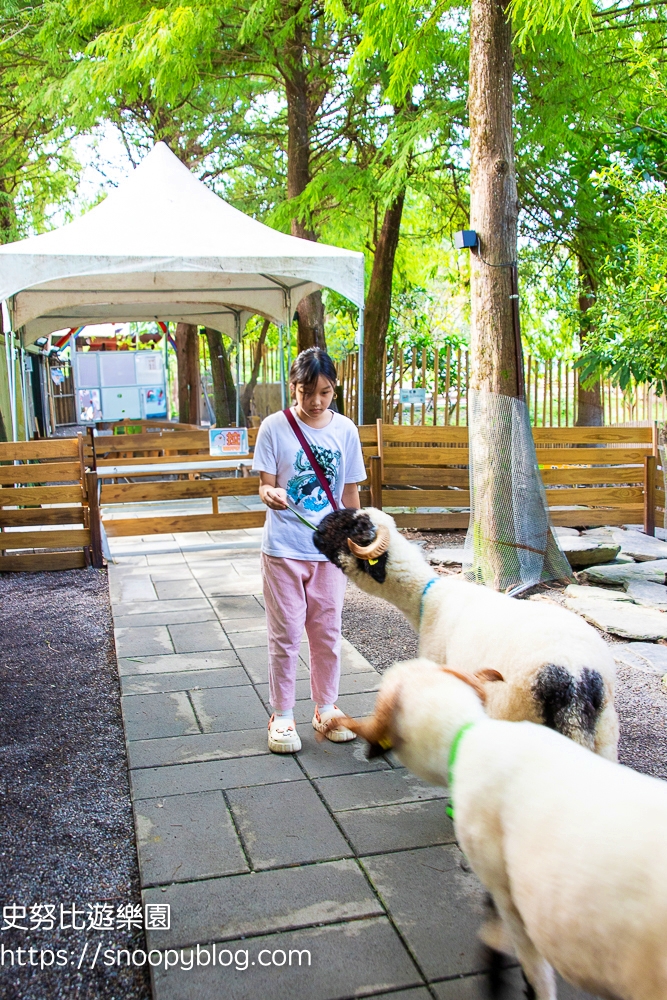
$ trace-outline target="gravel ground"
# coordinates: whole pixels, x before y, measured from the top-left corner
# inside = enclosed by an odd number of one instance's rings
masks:
[[[107,904],[115,919],[118,906],[141,903],[106,572],[75,570],[55,573],[0,575],[0,796],[3,816],[0,831],[0,900],[3,907],[16,905],[28,908],[27,930],[0,930],[0,944],[13,950],[18,964],[17,948],[37,948],[32,956],[22,955],[24,968],[11,967],[7,958],[0,968],[0,994],[4,1000],[94,1000],[149,1000],[149,977],[143,969],[113,968],[91,965],[96,946],[145,949],[142,930],[60,930],[60,905],[84,910],[76,919],[87,923],[87,904]],[[31,929],[30,906],[55,904],[56,928]],[[64,950],[51,969],[39,969],[40,949]],[[86,943],[88,947],[80,972],[76,967]]]
[[[619,715],[621,734],[618,756],[621,762],[642,772],[667,780],[667,694],[660,678],[629,667],[618,666],[616,704]],[[365,594],[353,585],[348,585],[343,614],[343,633],[380,672],[397,660],[409,659],[417,654],[417,635],[400,611],[381,599]],[[425,551],[439,547],[457,547],[463,544],[464,534],[459,532],[444,533],[403,531],[411,540],[424,543]],[[532,589],[524,598],[550,599],[560,603],[562,587],[554,584]],[[610,645],[626,641],[600,633]],[[449,568],[437,567],[441,575],[459,571],[457,567]]]

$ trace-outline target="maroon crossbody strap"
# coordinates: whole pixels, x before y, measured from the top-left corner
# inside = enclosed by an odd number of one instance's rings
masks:
[[[303,448],[305,454],[320,485],[324,491],[330,504],[334,510],[338,510],[338,506],[322,469],[300,428],[295,417],[290,408],[286,408],[283,412],[287,419],[296,437]]]

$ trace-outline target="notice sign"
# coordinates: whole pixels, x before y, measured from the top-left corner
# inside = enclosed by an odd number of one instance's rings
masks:
[[[210,455],[214,456],[237,455],[247,455],[249,450],[247,428],[211,428],[209,431]]]
[[[405,406],[416,405],[423,405],[425,402],[426,393],[424,388],[400,389],[400,403]]]

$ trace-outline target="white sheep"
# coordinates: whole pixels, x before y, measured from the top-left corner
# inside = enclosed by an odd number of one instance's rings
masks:
[[[385,598],[401,610],[419,633],[419,654],[441,664],[456,663],[457,669],[472,673],[480,667],[498,670],[505,681],[489,687],[487,709],[490,717],[515,721],[526,720],[547,725],[611,760],[617,760],[618,720],[614,706],[615,664],[609,649],[595,630],[578,615],[547,602],[520,601],[464,580],[461,576],[437,577],[419,549],[397,531],[393,517],[375,508],[336,511],[324,518],[314,536],[315,546],[365,592]]]
[[[335,719],[382,749],[391,748],[410,770],[433,784],[449,786],[457,840],[477,875],[491,894],[502,924],[493,921],[482,929],[481,938],[516,954],[538,1000],[556,1000],[554,968],[568,981],[594,995],[619,1000],[664,1000],[667,994],[667,783],[596,756],[555,732],[528,722],[514,723],[489,719],[479,699],[496,683],[488,671],[479,679],[421,659],[393,665],[384,675],[373,716],[365,720]]]

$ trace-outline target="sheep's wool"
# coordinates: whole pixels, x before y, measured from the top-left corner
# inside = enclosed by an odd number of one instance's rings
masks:
[[[571,568],[549,524],[547,501],[538,466],[527,406],[522,400],[498,394],[471,390],[469,394],[469,450],[471,517],[464,553],[464,571],[469,579],[508,593],[518,592],[545,580],[570,578]]]

